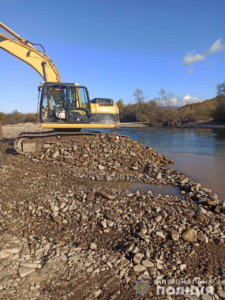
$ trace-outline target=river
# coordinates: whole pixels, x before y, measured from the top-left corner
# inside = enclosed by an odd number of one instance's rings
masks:
[[[172,167],[185,174],[190,177],[195,181],[201,183],[203,187],[211,188],[218,195],[220,200],[225,200],[225,130],[213,129],[208,129],[176,128],[163,128],[151,127],[149,128],[122,128],[110,130],[101,130],[104,132],[117,132],[124,135],[130,136],[130,138],[139,142],[147,146],[153,147],[156,151],[167,156],[177,163]]]

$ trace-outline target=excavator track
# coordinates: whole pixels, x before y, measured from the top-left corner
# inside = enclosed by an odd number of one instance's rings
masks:
[[[92,132],[84,132],[86,131],[75,132],[61,131],[63,132],[55,131],[50,131],[46,132],[39,132],[41,133],[33,132],[28,132],[22,133],[15,139],[14,144],[14,148],[18,154],[26,155],[31,154],[43,148],[45,143],[50,142],[54,143],[55,142],[64,141],[63,138],[64,137],[68,140],[72,139],[74,137],[82,135],[84,136],[91,135],[98,135],[101,133],[96,131]]]

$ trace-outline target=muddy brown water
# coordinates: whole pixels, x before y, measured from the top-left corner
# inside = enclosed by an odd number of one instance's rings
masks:
[[[120,128],[116,130],[101,130],[104,132],[117,132],[120,134],[127,135],[131,138],[147,146],[153,147],[158,152],[167,156],[177,163],[172,167],[185,174],[190,177],[195,181],[201,183],[203,187],[206,187],[211,189],[218,194],[220,200],[225,200],[225,130],[216,129],[188,128],[161,128],[151,127],[149,128]]]

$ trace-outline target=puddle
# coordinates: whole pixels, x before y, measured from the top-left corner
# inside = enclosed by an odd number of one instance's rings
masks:
[[[176,187],[165,185],[158,185],[139,183],[135,183],[122,181],[118,182],[94,181],[77,181],[76,183],[80,185],[83,185],[95,188],[109,188],[122,189],[122,190],[126,189],[132,192],[140,191],[146,193],[149,191],[152,191],[152,193],[157,193],[163,195],[163,196],[168,195],[181,196],[180,191],[180,189]]]

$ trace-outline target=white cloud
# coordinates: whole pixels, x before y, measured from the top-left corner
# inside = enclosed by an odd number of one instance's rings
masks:
[[[158,102],[161,106],[165,107],[169,106],[170,107],[180,107],[184,106],[188,104],[194,103],[201,102],[201,99],[192,95],[188,94],[182,98],[174,97],[170,98],[167,100],[158,100]]]
[[[192,74],[195,70],[194,69],[190,69],[188,72],[188,74]]]
[[[183,101],[185,104],[196,103],[201,101],[199,98],[194,96],[190,94],[186,94],[188,95],[184,96]]]
[[[203,60],[207,58],[205,57],[207,57],[205,53],[199,54],[198,55],[195,51],[191,51],[193,52],[190,52],[184,57],[183,62],[184,65],[189,66],[196,62],[202,61]]]
[[[160,104],[164,106],[168,106],[167,105],[174,107],[180,107],[189,104],[194,103],[201,102],[201,99],[190,94],[188,94],[182,98],[174,97],[170,98],[169,101],[165,102],[166,101],[160,101]]]
[[[221,52],[221,51],[225,51],[225,44],[222,43],[222,39],[218,39],[209,49],[208,51],[204,52],[199,54],[194,51],[187,53],[183,60],[183,65],[187,66],[191,66],[194,63],[199,62],[204,60],[210,55],[214,53]],[[187,72],[190,74],[192,73]]]
[[[210,48],[209,53],[214,53],[218,52],[225,51],[225,44],[222,44],[222,39],[218,39]]]

